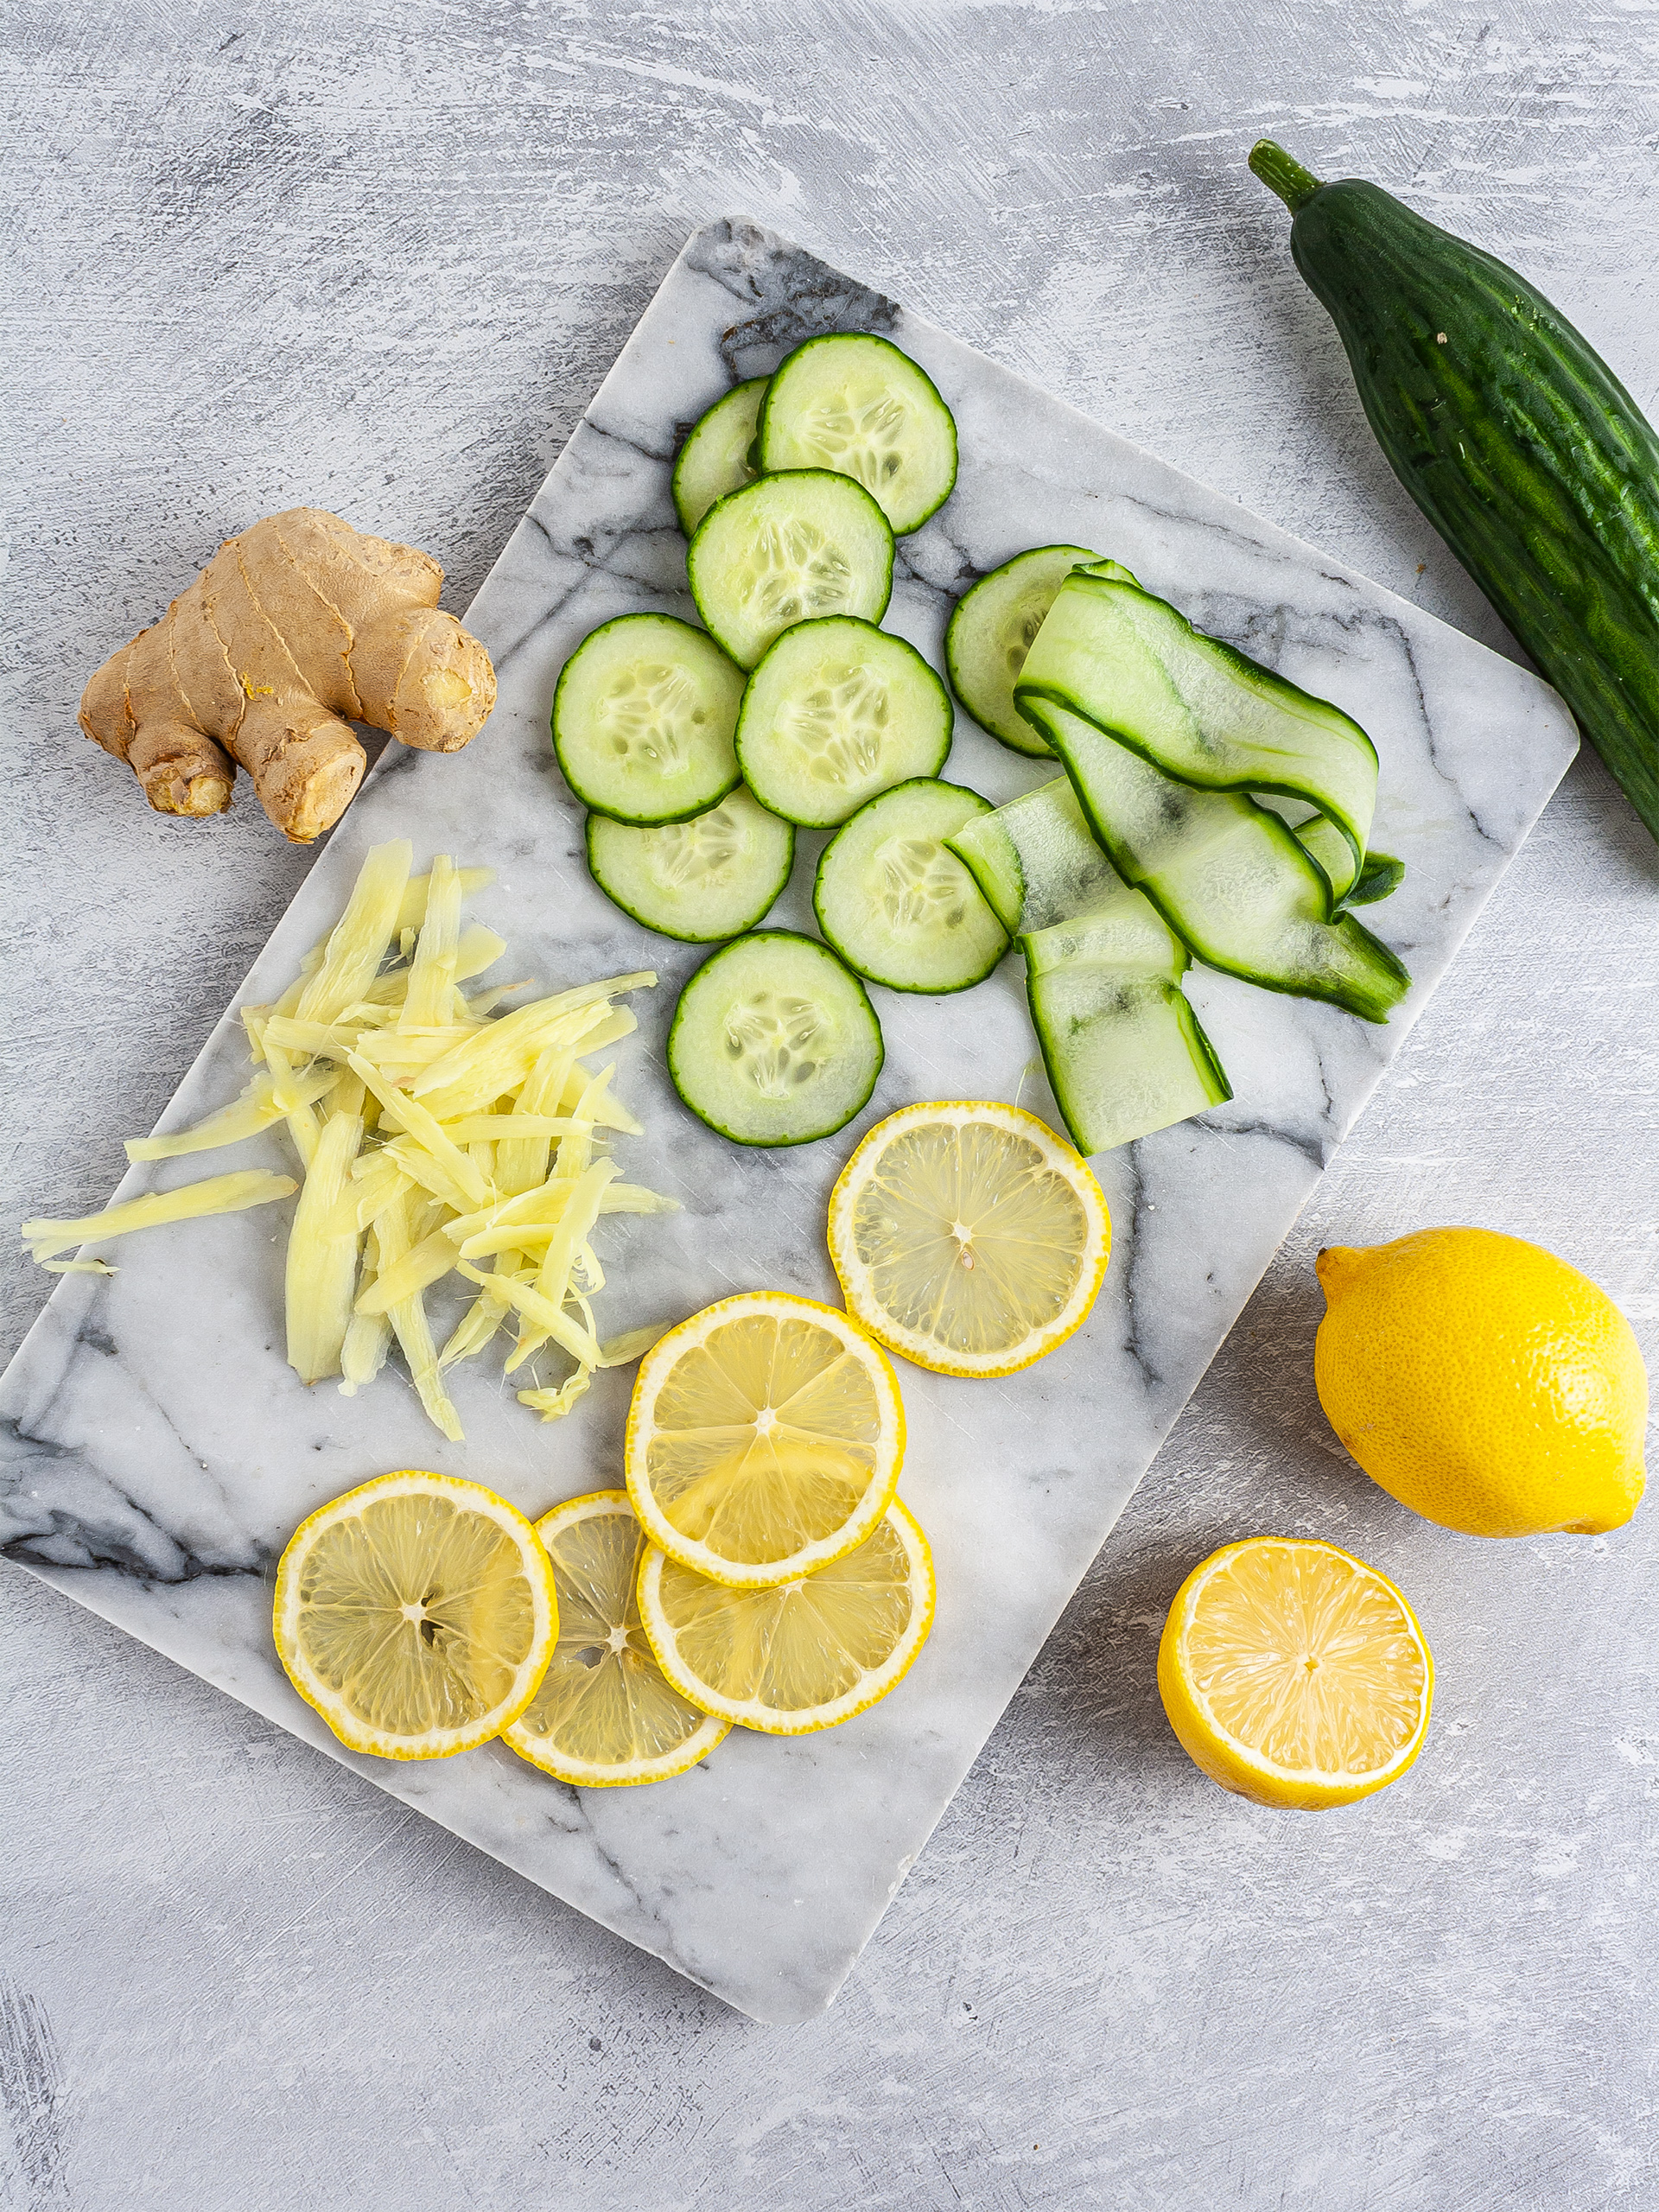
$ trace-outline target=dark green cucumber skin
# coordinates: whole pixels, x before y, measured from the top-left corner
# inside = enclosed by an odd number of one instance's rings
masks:
[[[1372,429],[1401,481],[1568,705],[1651,833],[1659,839],[1659,438],[1625,389],[1580,333],[1525,279],[1495,257],[1427,222],[1372,182],[1349,179],[1318,187],[1295,207],[1291,245],[1297,269],[1333,317]]]
[[[1391,895],[1405,878],[1405,863],[1392,856],[1371,849],[1367,853],[1357,881],[1342,903],[1346,907],[1377,902]]]

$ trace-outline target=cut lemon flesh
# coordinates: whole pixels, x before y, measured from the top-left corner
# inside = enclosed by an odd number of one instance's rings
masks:
[[[1110,1245],[1110,1220],[1101,1187],[1079,1155],[1035,1116],[1005,1103],[969,1102],[916,1104],[891,1116],[869,1132],[850,1158],[832,1193],[829,1218],[830,1252],[851,1313],[883,1343],[922,1366],[962,1377],[1011,1374],[1051,1352],[1085,1319],[1104,1276]]]
[[[1382,1573],[1328,1543],[1304,1539],[1255,1538],[1222,1548],[1196,1568],[1176,1595],[1164,1630],[1158,1661],[1159,1689],[1175,1733],[1197,1764],[1223,1786],[1265,1805],[1307,1810],[1351,1802],[1395,1780],[1414,1761],[1426,1734],[1432,1704],[1433,1662],[1421,1629],[1404,1596]]]
[[[535,1525],[550,1558],[558,1604],[558,1631],[552,1656],[539,1687],[522,1715],[502,1730],[502,1739],[513,1751],[562,1782],[582,1787],[633,1786],[671,1778],[694,1766],[728,1733],[729,1722],[707,1714],[669,1684],[658,1664],[639,1621],[636,1585],[645,1539],[626,1491],[610,1491],[579,1497],[553,1510]]]
[[[755,1293],[727,1299],[695,1315],[661,1338],[640,1365],[626,1429],[627,1493],[651,1541],[689,1569],[734,1587],[763,1589],[813,1572],[861,1544],[881,1519],[896,1487],[906,1441],[902,1404],[890,1362],[861,1327],[837,1310],[786,1294]]]
[[[557,1624],[552,1565],[531,1522],[512,1505],[480,1485],[436,1473],[407,1471],[385,1475],[334,1500],[303,1522],[278,1563],[273,1627],[279,1657],[293,1685],[350,1749],[400,1760],[443,1757],[474,1748],[514,1719],[534,1694],[554,1646]]]
[[[931,1628],[935,1599],[934,1573],[928,1542],[912,1515],[895,1498],[873,1534],[855,1549],[818,1571],[766,1590],[737,1590],[699,1576],[653,1547],[646,1551],[639,1576],[639,1614],[664,1675],[686,1698],[727,1720],[767,1733],[797,1735],[825,1729],[861,1713],[887,1695],[906,1675]]]

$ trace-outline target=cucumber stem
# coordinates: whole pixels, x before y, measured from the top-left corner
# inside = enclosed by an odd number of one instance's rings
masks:
[[[1249,156],[1249,167],[1253,173],[1273,190],[1294,214],[1321,188],[1321,181],[1274,141],[1265,138],[1258,142]]]

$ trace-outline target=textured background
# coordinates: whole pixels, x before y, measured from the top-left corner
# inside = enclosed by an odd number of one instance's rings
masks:
[[[1144,1485],[830,2015],[798,2031],[759,2029],[36,1584],[0,1571],[0,2205],[22,2212],[238,2212],[443,2202],[481,2212],[875,2208],[1581,2208],[1657,2203],[1654,1889],[1659,1765],[1654,1511],[1609,1540],[1484,1545],[1428,1529],[1376,1493],[1332,1444],[1311,1389],[1314,1250],[1445,1219],[1524,1232],[1591,1270],[1659,1338],[1659,858],[1591,757],[1567,780]],[[302,500],[435,550],[462,607],[690,227],[728,211],[770,220],[1109,423],[1502,648],[1498,626],[1376,454],[1329,325],[1290,268],[1284,212],[1243,170],[1249,143],[1271,129],[1323,174],[1363,170],[1520,264],[1586,329],[1649,410],[1659,398],[1659,10],[1651,0],[1163,0],[1163,5],[768,0],[698,7],[298,0],[281,7],[0,3],[7,423],[7,1218],[98,1205],[308,865],[250,807],[207,828],[164,823],[73,727],[80,683],[237,526]],[[1378,1801],[1316,1821],[1260,1813],[1215,1791],[1168,1735],[1152,1679],[1161,1614],[1186,1567],[1219,1541],[1269,1528],[1325,1535],[1376,1560],[1417,1602],[1440,1665],[1435,1729],[1414,1774]],[[26,1263],[7,1270],[7,1351],[46,1287]]]

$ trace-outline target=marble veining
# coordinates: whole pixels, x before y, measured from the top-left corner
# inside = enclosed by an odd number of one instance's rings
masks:
[[[558,668],[588,628],[632,607],[690,613],[668,476],[677,436],[734,378],[765,372],[801,337],[842,327],[883,330],[926,366],[958,418],[963,476],[945,509],[902,547],[888,623],[938,662],[950,603],[967,582],[1028,543],[1073,541],[1118,556],[1193,618],[1356,715],[1382,760],[1376,842],[1408,863],[1402,889],[1366,918],[1412,969],[1414,990],[1385,1030],[1195,969],[1191,994],[1236,1086],[1230,1105],[1097,1162],[1116,1225],[1109,1281],[1088,1327],[1043,1364],[1003,1382],[969,1383],[903,1370],[912,1444],[902,1488],[933,1539],[942,1592],[934,1637],[898,1694],[842,1730],[793,1743],[735,1732],[701,1769],[656,1789],[574,1793],[495,1747],[422,1768],[346,1755],[281,1676],[268,1635],[271,1567],[293,1527],[315,1503],[388,1466],[425,1464],[485,1479],[531,1511],[615,1479],[629,1377],[608,1374],[566,1422],[539,1426],[482,1361],[456,1375],[467,1443],[448,1446],[394,1382],[352,1400],[298,1386],[281,1353],[282,1224],[258,1211],[133,1239],[114,1278],[66,1277],[4,1379],[0,1541],[45,1579],[761,2020],[801,2020],[829,2002],[1309,1192],[1573,754],[1571,720],[1542,683],[1055,402],[877,294],[753,225],[720,223],[690,239],[468,614],[496,658],[501,699],[486,734],[454,760],[390,750],[262,953],[237,1003],[270,997],[333,915],[368,845],[394,834],[499,872],[474,909],[510,939],[512,970],[550,986],[646,965],[662,978],[618,1058],[618,1090],[643,1114],[647,1135],[621,1145],[626,1172],[682,1198],[677,1217],[607,1222],[607,1328],[680,1315],[733,1288],[766,1285],[833,1297],[821,1220],[832,1178],[864,1127],[925,1096],[1003,1096],[1051,1113],[1013,960],[967,1001],[877,995],[889,1057],[870,1109],[842,1137],[793,1153],[740,1153],[680,1109],[660,1065],[672,998],[701,954],[641,931],[587,879],[577,811],[552,762],[545,721]],[[240,1084],[245,1049],[231,1008],[162,1116],[164,1129],[198,1119]],[[1001,802],[1043,776],[961,719],[947,773]],[[807,886],[821,840],[809,837],[775,919],[810,927]],[[214,1172],[201,1156],[132,1171],[123,1194]],[[282,1165],[275,1137],[236,1160]]]

